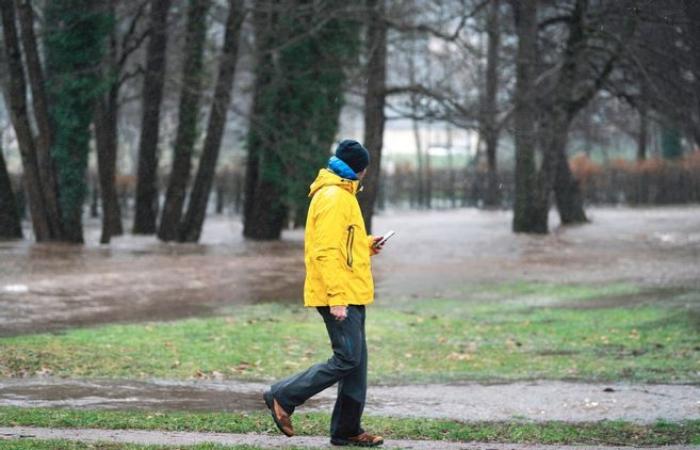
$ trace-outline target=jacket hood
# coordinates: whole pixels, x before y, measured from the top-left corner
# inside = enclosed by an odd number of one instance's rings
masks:
[[[323,187],[336,185],[344,189],[352,194],[356,194],[359,184],[359,180],[351,180],[343,178],[339,176],[330,170],[324,168],[319,171],[317,178],[310,186],[309,198],[311,197]]]

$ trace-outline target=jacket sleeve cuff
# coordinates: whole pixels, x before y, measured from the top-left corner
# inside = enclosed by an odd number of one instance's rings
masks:
[[[368,246],[370,250],[370,255],[373,256],[377,254],[378,252],[374,249],[374,245],[373,247],[375,237],[372,235],[368,235]]]
[[[346,300],[345,300],[340,296],[335,296],[337,297],[332,297],[328,299],[328,306],[347,306],[348,304]]]

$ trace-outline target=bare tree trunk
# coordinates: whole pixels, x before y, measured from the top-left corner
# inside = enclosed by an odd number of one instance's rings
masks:
[[[90,208],[90,217],[95,219],[99,217],[98,206],[99,208],[99,192],[98,181],[91,174],[89,177],[89,185],[91,186],[91,190],[90,195],[91,195]]]
[[[559,154],[557,158],[557,168],[554,183],[555,200],[560,217],[561,223],[565,225],[584,223],[588,222],[583,205],[583,197],[579,183],[575,178],[570,168],[565,152],[565,146],[561,146]],[[567,138],[564,136],[561,140],[565,143]]]
[[[647,149],[649,137],[648,136],[648,110],[645,101],[642,101],[639,108],[639,128],[637,138],[637,153],[636,157],[637,161],[642,161],[646,160],[647,156]]]
[[[688,0],[684,2],[686,14],[689,19],[689,31],[691,46],[691,52],[693,56],[695,93],[695,99],[696,103],[698,120],[693,128],[693,135],[697,146],[700,147],[700,25],[700,2]]]
[[[21,225],[21,221],[19,215],[19,211],[4,157],[0,147],[0,240],[11,239],[20,239],[23,237]]]
[[[222,185],[218,183],[215,190],[216,192],[216,204],[215,211],[217,215],[223,214],[225,198],[225,191]]]
[[[413,132],[416,149],[416,202],[419,209],[424,207],[425,203],[425,184],[424,180],[425,174],[424,160],[419,126],[417,121],[414,117],[412,120],[412,132]],[[415,114],[415,109],[413,109],[413,110]]]
[[[584,137],[583,135],[584,152],[587,158],[591,158],[592,153],[593,139],[593,130],[592,117],[589,113],[585,119],[583,125],[583,129]]]
[[[44,148],[47,153],[50,146],[52,134],[51,127],[51,122],[49,116],[47,99],[44,84],[44,76],[40,58],[38,53],[36,36],[34,30],[34,14],[31,0],[18,0],[18,6],[19,19],[21,30],[21,38],[25,53],[28,76],[32,92],[32,100],[36,122],[39,133],[37,138],[38,146]]]
[[[385,0],[366,0],[369,12],[367,36],[367,82],[364,100],[364,144],[370,153],[370,162],[364,182],[364,192],[360,195],[359,200],[367,230],[371,232],[373,214],[378,192],[385,121],[385,116],[384,112],[387,62],[387,27],[385,21]]]
[[[179,241],[194,242],[199,240],[206,213],[208,200],[212,185],[231,98],[236,65],[240,33],[243,16],[243,0],[230,0],[228,16],[216,87],[212,103],[207,132],[195,182],[191,193],[187,212],[179,232]]]
[[[500,195],[497,168],[497,151],[499,136],[499,128],[497,122],[497,96],[499,80],[498,76],[500,41],[500,0],[491,0],[487,26],[488,42],[485,101],[482,128],[486,145],[487,164],[488,170],[485,206],[492,207],[500,205]]]
[[[418,119],[415,117],[418,113],[418,99],[415,93],[411,92],[410,97],[411,113],[414,116],[411,121],[413,135],[416,148],[416,202],[419,209],[425,207],[425,173],[423,152]],[[416,68],[416,59],[417,53],[415,36],[412,36],[412,42],[411,53],[408,61],[409,65],[408,69],[409,81],[410,86],[416,84],[415,74]]]
[[[534,193],[534,202],[530,220],[533,228],[529,232],[543,234],[548,232],[548,218],[552,194],[559,165],[560,150],[565,146],[567,125],[562,120],[563,111],[553,112],[543,120],[541,125],[543,137],[542,160],[536,176],[536,187]],[[552,107],[561,108],[560,104]]]
[[[53,238],[52,229],[43,197],[35,142],[32,133],[26,99],[26,87],[19,43],[15,21],[15,13],[14,2],[7,0],[2,0],[0,4],[2,19],[5,52],[8,69],[8,90],[7,94],[11,118],[19,145],[23,168],[25,187],[27,194],[35,237],[37,241],[46,241]]]
[[[552,163],[555,169],[552,187],[554,191],[558,213],[562,224],[575,224],[588,222],[583,205],[583,199],[578,182],[572,174],[568,162],[566,146],[570,125],[576,115],[593,97],[598,90],[590,90],[587,100],[582,101],[585,95],[574,98],[577,67],[581,62],[580,52],[585,41],[584,18],[588,4],[588,0],[577,0],[569,24],[569,34],[562,67],[557,85],[553,96],[555,104],[548,108],[549,115],[546,120],[555,124],[551,143],[553,147],[548,149],[549,157],[555,159]],[[548,174],[540,173],[544,177]],[[596,84],[601,80],[595,80]]]
[[[98,172],[102,209],[102,230],[100,243],[106,244],[110,242],[111,237],[123,234],[120,205],[116,188],[116,167],[117,149],[118,87],[114,84],[109,90],[106,97],[102,96],[96,101],[95,122],[95,133],[97,153]]]
[[[45,79],[38,51],[36,35],[34,31],[34,13],[31,0],[20,0],[18,9],[22,43],[25,55],[28,78],[31,86],[33,110],[38,131],[38,135],[35,141],[38,168],[44,205],[47,209],[46,215],[51,229],[51,235],[53,239],[59,239],[62,234],[62,222],[58,194],[58,185],[55,173],[55,164],[51,154],[51,148],[53,136],[45,87]]]
[[[174,150],[173,162],[158,234],[159,240],[170,241],[177,239],[178,229],[181,217],[191,170],[193,148],[196,142],[200,100],[202,87],[203,57],[204,46],[206,39],[207,22],[206,17],[210,4],[210,0],[191,0],[189,4],[183,70],[178,126]]]
[[[105,94],[99,96],[95,103],[95,113],[94,120],[98,171],[102,208],[102,230],[100,243],[105,244],[109,243],[112,236],[118,236],[123,234],[120,205],[116,185],[116,166],[118,146],[119,80],[113,78],[121,72],[117,60],[117,49],[116,32],[113,28],[110,34],[109,48],[103,61],[103,71],[105,79],[109,80],[110,85]],[[115,17],[114,1],[104,2],[107,13]]]
[[[537,6],[538,0],[514,0],[512,3],[518,40],[516,67],[517,72],[514,113],[516,158],[515,173],[514,213],[512,227],[514,232],[538,232],[543,233],[547,231],[546,226],[542,230],[542,224],[536,221],[536,215],[535,191],[537,184],[537,174],[535,166],[535,157],[536,129],[535,125],[536,107],[534,92],[535,64],[537,57]]]
[[[424,163],[424,208],[431,209],[433,205],[433,181],[432,164],[430,152],[430,148],[426,147],[424,153],[423,157]]]
[[[156,221],[158,213],[158,189],[157,184],[158,150],[160,115],[166,63],[167,33],[167,17],[171,4],[171,0],[151,0],[149,24],[151,34],[146,52],[146,70],[143,89],[142,125],[139,145],[137,183],[133,234],[154,234],[156,230]]]
[[[448,123],[445,128],[446,138],[447,161],[448,165],[448,177],[447,194],[451,207],[455,209],[457,202],[455,184],[456,178],[455,176],[453,150],[452,129]]]
[[[637,153],[636,158],[639,165],[647,159],[647,152],[649,136],[648,106],[645,99],[642,99],[639,105],[639,128],[637,136]],[[647,203],[649,198],[649,184],[648,173],[641,170],[637,179],[637,187],[633,201],[639,204]],[[643,87],[642,92],[645,92]]]

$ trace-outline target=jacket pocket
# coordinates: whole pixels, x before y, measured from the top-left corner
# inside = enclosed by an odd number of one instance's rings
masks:
[[[347,264],[351,269],[353,265],[353,255],[352,253],[354,241],[354,234],[355,230],[353,225],[348,227],[348,233],[346,243]]]

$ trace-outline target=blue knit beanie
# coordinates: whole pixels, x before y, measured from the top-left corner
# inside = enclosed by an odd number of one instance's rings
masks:
[[[344,140],[339,143],[335,152],[335,156],[344,162],[356,173],[358,173],[365,169],[369,164],[369,153],[367,149],[358,142],[354,140]]]

